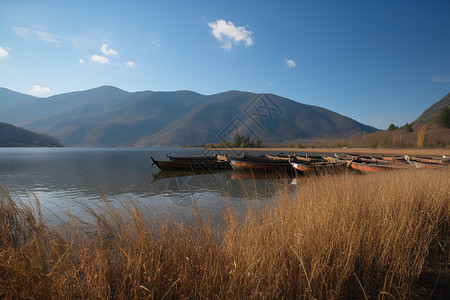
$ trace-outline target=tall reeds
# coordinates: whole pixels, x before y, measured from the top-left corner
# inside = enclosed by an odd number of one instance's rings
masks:
[[[93,221],[88,224],[74,218],[55,229],[47,227],[40,212],[33,206],[15,201],[2,190],[0,194],[0,297],[8,298],[71,299],[129,299],[148,298],[152,299],[207,298],[229,299],[276,298],[334,299],[341,298],[406,298],[416,296],[414,289],[426,261],[437,259],[429,253],[435,244],[443,261],[431,261],[431,265],[448,276],[450,185],[450,173],[422,170],[368,176],[334,175],[306,178],[293,190],[287,186],[280,186],[277,202],[257,211],[249,211],[245,217],[239,217],[231,207],[226,215],[226,227],[220,234],[212,225],[199,221],[193,226],[162,220],[156,221],[148,209],[133,201],[124,202],[120,211],[109,205],[100,212],[85,205],[85,210],[91,214]]]
[[[352,295],[361,297],[365,294],[376,295],[382,292],[404,297],[409,293],[420,274],[431,243],[440,233],[448,237],[450,190],[448,173],[403,172],[394,174],[383,174],[372,176],[329,176],[311,178],[299,186],[294,200],[287,192],[280,194],[279,206],[267,208],[264,213],[253,215],[237,225],[235,230],[228,232],[225,243],[229,252],[242,259],[238,264],[245,267],[241,280],[248,280],[251,292],[259,291],[265,298],[274,295],[278,297],[291,296],[325,299]]]

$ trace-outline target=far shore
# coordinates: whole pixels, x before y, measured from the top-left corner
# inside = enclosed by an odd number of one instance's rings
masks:
[[[415,155],[446,156],[450,156],[450,149],[442,148],[423,149],[417,148],[408,149],[408,148],[391,149],[387,148],[207,148],[213,150],[223,150],[246,151],[252,151],[275,152],[297,152],[320,153],[347,153],[370,154],[399,155]]]

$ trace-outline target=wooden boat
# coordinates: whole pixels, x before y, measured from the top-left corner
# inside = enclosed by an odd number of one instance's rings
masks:
[[[351,155],[347,154],[340,159],[342,159],[348,161],[353,161],[359,163],[366,163],[370,164],[374,163],[387,164],[398,162],[388,158],[386,160],[385,157],[381,156],[382,157],[376,157],[371,155],[367,156],[363,156],[355,154]],[[406,159],[404,162],[406,163]]]
[[[228,162],[224,161],[213,160],[209,161],[202,161],[198,162],[186,160],[174,161],[161,161],[155,160],[151,157],[153,164],[155,164],[162,170],[168,170],[191,171],[202,171],[219,170],[223,170],[228,169]]]
[[[381,159],[374,158],[370,156],[345,156],[343,159],[348,161],[351,160],[362,163],[390,163]]]
[[[392,163],[394,162],[394,160],[388,161],[386,160],[382,157],[378,157],[370,156],[370,160],[373,162],[382,163],[387,163],[385,162]]]
[[[383,158],[383,156],[379,156],[379,157],[372,155],[369,154],[365,155],[358,154],[354,153],[353,154],[347,153],[342,158],[347,160],[351,160],[353,157],[356,160],[363,162],[386,162]]]
[[[274,171],[291,172],[292,170],[291,166],[288,160],[277,160],[271,159],[264,157],[257,157],[245,156],[243,157],[234,157],[230,158],[230,164],[233,169],[237,171]]]
[[[309,155],[302,156],[296,155],[295,158],[295,160],[299,161],[310,162],[322,162],[326,160],[321,156],[316,155],[312,156],[307,156]]]
[[[445,164],[433,163],[427,163],[415,161],[411,161],[410,164],[420,169],[427,169],[446,170],[450,170],[450,165]]]
[[[266,157],[273,160],[284,160],[288,161],[294,158],[292,157],[294,156],[288,155],[272,155],[266,154]]]
[[[346,170],[347,166],[345,161],[331,162],[325,161],[327,162],[314,162],[294,161],[290,161],[290,163],[294,169],[301,172],[305,174],[322,174],[340,172]]]
[[[445,164],[450,165],[450,157],[446,157],[445,154],[441,159],[441,163]]]
[[[217,160],[217,156],[216,155],[212,156],[208,156],[190,157],[179,157],[171,156],[167,155],[170,161],[189,161],[196,162],[209,161],[213,161]]]
[[[321,157],[325,160],[324,161],[330,162],[334,162],[335,163],[340,161],[344,161],[342,157],[340,157],[335,154],[333,155],[335,156],[325,155]]]
[[[366,173],[373,173],[388,172],[398,170],[410,169],[414,169],[416,167],[409,165],[402,165],[391,163],[368,162],[360,162],[356,160],[350,160],[352,161],[347,161],[347,166],[355,170]]]
[[[408,161],[406,160],[404,156],[386,156],[382,155],[381,158],[382,161],[389,162],[397,164],[408,164]]]
[[[271,159],[278,160],[294,160],[310,162],[311,161],[315,161],[319,162],[321,161],[325,161],[325,159],[323,156],[319,155],[311,155],[305,154],[304,156],[293,154],[295,155],[284,155],[286,154],[272,155],[266,154],[266,157]]]
[[[450,163],[450,159],[449,161],[448,158],[444,157],[445,158],[441,158],[425,157],[415,156],[410,158],[412,160],[410,161],[415,161],[428,164],[440,164],[447,165]]]
[[[394,155],[386,156],[382,154],[381,155],[381,159],[385,161],[389,161],[394,162],[398,160],[402,161],[402,160],[404,161],[405,159],[403,155]]]

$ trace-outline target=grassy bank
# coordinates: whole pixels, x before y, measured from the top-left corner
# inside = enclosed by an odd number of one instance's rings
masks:
[[[305,178],[297,187],[295,195],[285,186],[280,186],[278,203],[240,219],[230,210],[226,217],[227,228],[218,239],[215,228],[200,223],[194,227],[166,222],[153,223],[134,203],[123,203],[128,216],[113,209],[105,209],[104,215],[91,211],[94,222],[88,225],[76,220],[71,220],[56,231],[46,226],[38,210],[24,204],[17,204],[5,191],[0,194],[0,296],[7,298],[71,299],[140,298],[160,299],[199,298],[237,299],[266,298],[310,299],[369,298],[403,299],[414,297],[428,297],[436,282],[422,290],[423,274],[440,274],[440,280],[449,278],[450,173],[423,170],[367,176],[342,175]]]

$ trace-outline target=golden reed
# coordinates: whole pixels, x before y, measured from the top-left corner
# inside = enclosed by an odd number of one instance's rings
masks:
[[[73,218],[56,230],[46,226],[38,206],[16,202],[2,189],[0,196],[0,297],[10,299],[178,299],[182,298],[193,299],[340,299],[344,298],[367,299],[371,298],[400,299],[420,297],[415,287],[426,264],[449,278],[450,173],[421,170],[367,176],[337,175],[304,178],[294,190],[286,185],[279,188],[277,202],[258,211],[249,211],[245,217],[240,217],[230,208],[226,216],[226,229],[218,234],[213,226],[199,222],[194,226],[152,220],[147,211],[132,201],[124,202],[121,212],[108,205],[101,213],[84,205],[95,221],[90,225]]]

